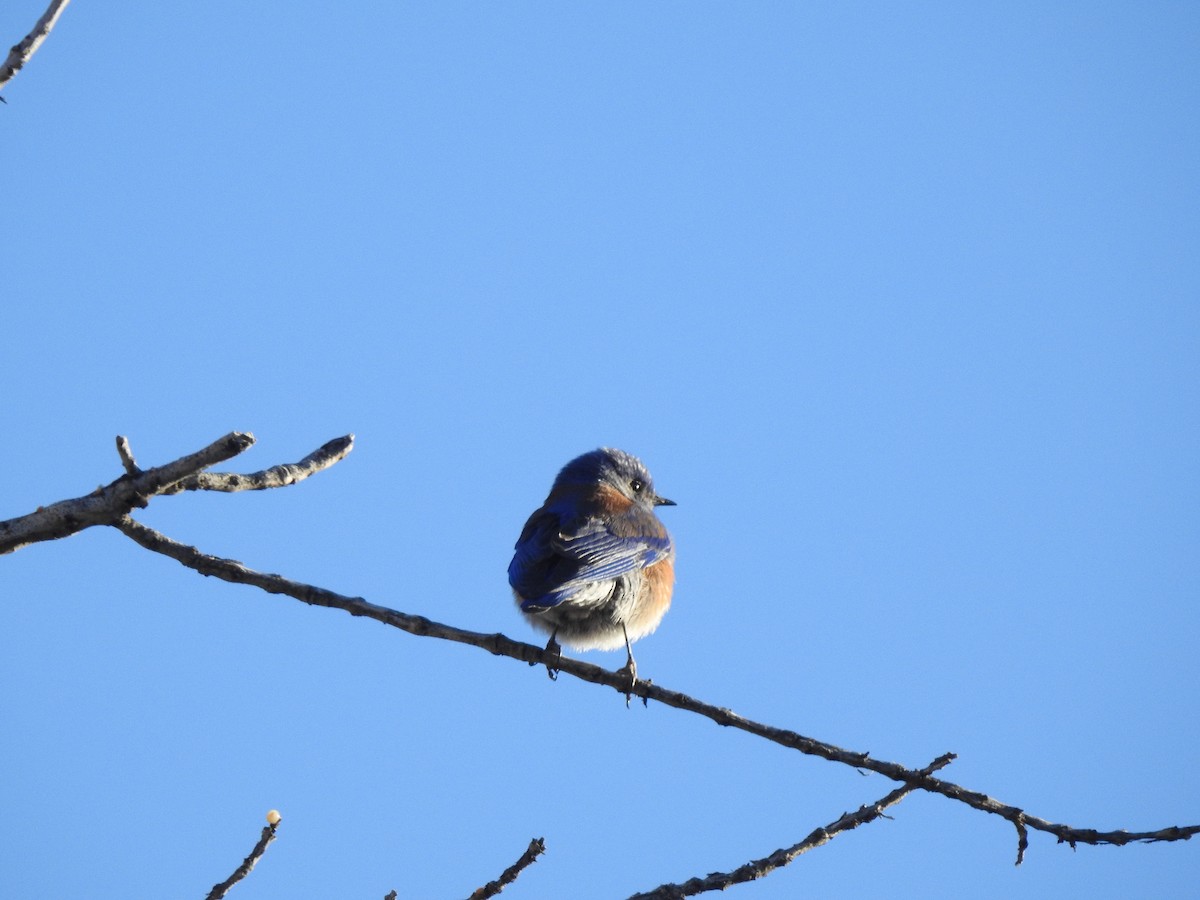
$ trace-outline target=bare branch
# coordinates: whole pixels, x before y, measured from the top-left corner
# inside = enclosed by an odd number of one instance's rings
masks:
[[[514,881],[522,871],[534,862],[545,850],[544,838],[534,838],[530,843],[528,847],[519,859],[502,873],[497,880],[491,882],[479,888],[470,895],[469,900],[486,900],[499,894],[506,886]]]
[[[265,470],[249,474],[227,473],[200,473],[177,482],[161,493],[174,494],[190,490],[203,490],[223,492],[234,492],[248,490],[261,490],[291,485],[332,466],[349,454],[354,444],[354,435],[350,434],[334,439],[296,463],[277,465]]]
[[[550,658],[542,648],[515,641],[501,634],[485,634],[464,630],[292,580],[277,575],[257,572],[235,561],[203,554],[195,548],[181,544],[125,516],[112,524],[144,548],[166,555],[205,575],[260,588],[266,592],[290,596],[308,604],[341,609],[355,616],[367,617],[418,636],[434,637],[483,648],[494,654],[536,665],[550,664],[584,681],[610,686],[623,696],[630,690],[627,676],[567,657]],[[709,718],[720,725],[736,728],[800,752],[880,774],[890,779],[956,800],[976,809],[1056,836],[1061,843],[1122,846],[1133,842],[1160,842],[1185,840],[1200,832],[1200,825],[1172,826],[1149,832],[1103,831],[1075,828],[1036,817],[987,796],[891,762],[873,759],[869,753],[854,752],[790,731],[750,720],[724,708],[713,706],[682,693],[661,688],[648,681],[639,681],[631,691],[645,700],[653,700]]]
[[[127,438],[118,435],[116,445],[126,475],[84,497],[52,504],[26,516],[0,522],[0,556],[33,543],[64,537],[94,525],[110,525],[133,509],[145,507],[149,498],[192,490],[206,490],[227,492],[273,488],[294,484],[337,463],[353,449],[354,435],[348,435],[334,439],[296,463],[278,465],[262,471],[245,475],[233,473],[208,473],[203,470],[239,454],[255,443],[253,434],[231,433],[198,452],[157,468],[142,470],[136,463]]]
[[[253,435],[234,432],[196,452],[160,467],[140,471],[136,476],[127,474],[81,498],[61,501],[24,516],[0,522],[0,555],[12,552],[33,543],[65,537],[92,526],[111,524],[134,508],[144,507],[148,499],[182,479],[239,454],[255,443]],[[132,458],[126,442],[121,453],[125,467]]]
[[[10,49],[8,56],[0,68],[0,88],[7,84],[32,56],[52,30],[69,0],[52,0],[46,11],[39,19],[30,33],[21,41]]]
[[[205,900],[217,900],[224,897],[232,886],[246,877],[263,855],[267,847],[275,838],[278,821],[263,828],[260,839],[246,858],[228,879],[214,886]]]
[[[730,886],[759,879],[790,863],[807,851],[823,845],[843,831],[850,831],[883,815],[884,810],[896,804],[919,786],[915,780],[894,790],[873,804],[860,807],[855,813],[846,813],[829,825],[815,830],[801,842],[789,848],[779,850],[764,858],[752,861],[731,872],[710,874],[703,878],[694,878],[680,884],[665,884],[648,892],[633,895],[628,900],[676,900],[706,892],[726,889]],[[948,764],[956,757],[948,752],[917,773],[923,778]]]

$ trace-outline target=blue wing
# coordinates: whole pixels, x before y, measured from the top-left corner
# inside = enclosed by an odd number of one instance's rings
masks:
[[[509,568],[509,582],[522,599],[521,608],[525,610],[545,609],[555,606],[567,599],[582,586],[593,582],[611,580],[633,571],[652,565],[671,554],[671,541],[657,521],[644,528],[634,527],[625,519],[622,530],[637,532],[652,530],[662,534],[636,533],[625,535],[615,533],[611,525],[595,517],[573,520],[565,528],[559,516],[548,510],[537,513],[529,520],[516,546],[516,552]]]

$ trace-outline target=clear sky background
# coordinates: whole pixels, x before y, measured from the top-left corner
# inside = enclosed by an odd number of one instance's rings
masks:
[[[915,768],[954,750],[945,778],[1074,827],[1142,830],[1200,822],[1200,252],[1200,9],[1195,4],[397,3],[77,3],[3,95],[0,172],[5,202],[0,325],[0,519],[85,492],[121,474],[112,437],[127,434],[142,465],[162,464],[237,429],[260,439],[233,467],[244,472],[299,458],[334,436],[357,433],[346,462],[294,488],[250,494],[158,498],[138,518],[210,553],[466,628],[542,643],[514,610],[504,575],[519,528],[565,460],[602,444],[639,454],[677,507],[662,511],[678,545],[676,602],[658,632],[635,647],[643,676],[754,718]],[[232,897],[459,898],[495,876],[539,835],[549,850],[504,896],[614,898],[762,857],[894,786],[658,705],[627,709],[618,694],[507,660],[203,577],[104,528],[0,559],[0,897],[200,898],[243,859],[273,806],[285,815],[278,842]],[[1013,826],[937,796],[914,796],[878,820],[729,897],[1193,897],[1200,874],[1200,843],[1071,850],[1036,832],[1020,869]],[[22,38],[45,0],[11,0],[0,7],[3,46]],[[615,669],[622,653],[584,655]]]

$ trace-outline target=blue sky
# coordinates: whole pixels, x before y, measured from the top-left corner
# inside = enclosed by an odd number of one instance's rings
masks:
[[[165,463],[235,429],[258,435],[239,471],[293,460],[346,431],[359,437],[347,461],[295,488],[254,494],[158,498],[138,518],[208,552],[455,625],[540,642],[512,607],[504,574],[520,526],[565,460],[602,444],[639,454],[677,506],[661,513],[678,544],[676,602],[658,632],[635,647],[642,675],[757,719],[914,767],[954,750],[945,778],[1070,826],[1138,830],[1199,822],[1200,569],[1200,11],[1190,4],[542,4],[216,3],[71,4],[49,41],[4,91],[0,169],[6,204],[0,519],[91,490],[121,473],[112,437],[127,434],[142,465]],[[503,870],[538,835],[548,851],[504,896],[611,898],[736,865],[792,843],[893,786],[658,706],[627,708],[615,694],[484,654],[204,578],[103,528],[0,558],[1,897],[201,896],[244,857],[271,807],[285,815],[279,839],[234,897],[462,897]],[[896,898],[1182,896],[1195,887],[1196,843],[1070,850],[1037,833],[1019,870],[1012,826],[937,797],[915,795],[880,820],[733,894],[759,899],[865,893]],[[0,9],[0,35],[15,44],[44,6],[15,0]],[[618,668],[621,654],[589,653],[587,660]]]

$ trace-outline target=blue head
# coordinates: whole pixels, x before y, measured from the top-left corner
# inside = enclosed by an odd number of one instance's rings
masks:
[[[579,456],[566,464],[556,477],[554,484],[555,488],[567,485],[607,485],[615,489],[632,502],[650,511],[659,506],[676,504],[655,492],[651,476],[642,462],[630,454],[616,448],[601,448]]]

